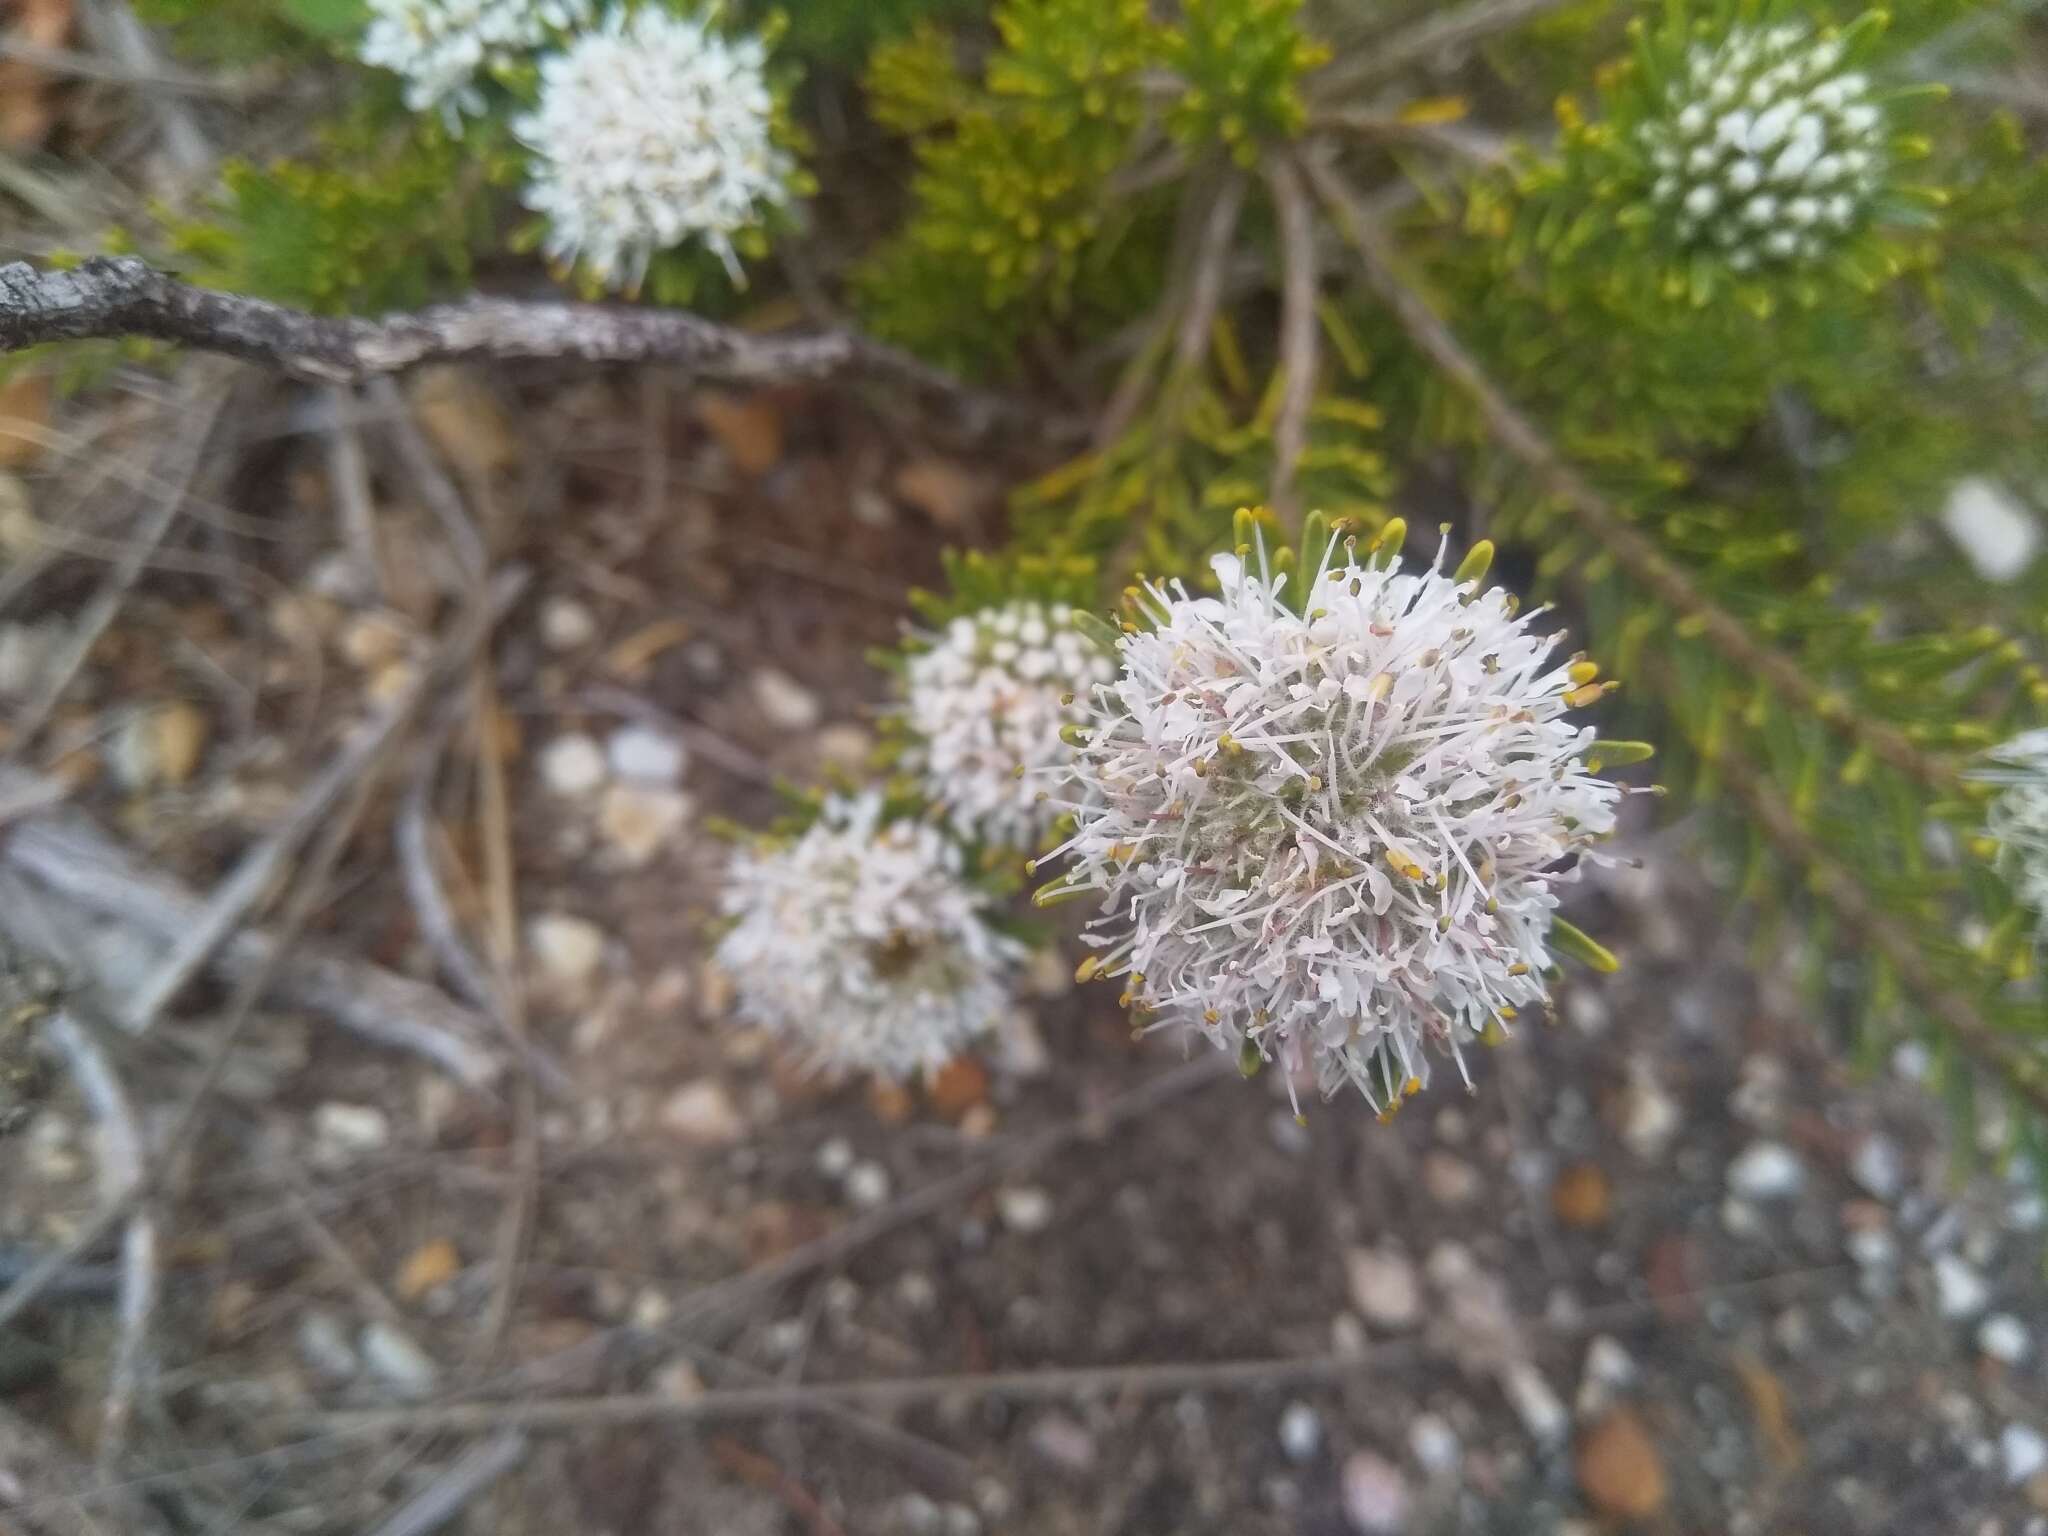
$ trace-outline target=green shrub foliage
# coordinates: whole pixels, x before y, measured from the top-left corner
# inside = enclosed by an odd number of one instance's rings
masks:
[[[865,49],[866,111],[900,149],[908,196],[897,226],[853,261],[849,295],[869,327],[959,371],[1018,384],[1047,374],[1091,395],[1091,443],[1017,493],[1007,552],[954,567],[958,590],[927,606],[940,622],[1016,589],[1121,591],[1135,570],[1199,577],[1241,506],[1268,502],[1282,537],[1313,509],[1368,540],[1394,512],[1497,542],[1623,683],[1600,732],[1656,740],[1669,797],[1711,826],[1726,882],[1764,935],[1796,935],[1818,1000],[1871,1047],[1924,1032],[1959,1107],[1988,1084],[2036,1111],[2048,1106],[2048,1006],[2037,968],[2045,924],[1987,824],[1983,753],[2048,719],[2048,557],[1989,580],[1940,524],[1944,499],[1974,476],[2021,500],[2048,482],[2048,182],[2041,116],[2015,116],[1996,87],[2007,62],[2043,40],[2031,5],[1908,0],[1892,12],[1787,0],[1589,0],[1547,7],[1305,7],[1292,0],[900,0],[794,7],[777,66],[841,68]],[[530,80],[496,82],[508,105],[452,134],[375,90],[288,161],[229,169],[215,218],[174,238],[212,280],[327,309],[370,309],[460,290],[507,241],[521,150],[505,126]],[[237,0],[223,34],[289,36],[348,58],[348,25],[297,1]],[[194,38],[193,5],[152,0],[151,14]],[[2007,1117],[2020,1141],[2040,1134],[2033,1113]],[[661,283],[640,301],[675,301],[690,285]]]

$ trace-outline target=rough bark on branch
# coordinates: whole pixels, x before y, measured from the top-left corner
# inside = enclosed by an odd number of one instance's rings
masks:
[[[844,329],[755,335],[680,310],[480,297],[372,319],[313,315],[263,300],[187,285],[133,258],[91,258],[69,271],[45,271],[23,262],[0,267],[0,353],[49,342],[141,336],[261,363],[309,380],[354,384],[435,362],[541,360],[656,364],[681,368],[702,379],[742,386],[845,380],[873,384],[937,406],[971,437],[1004,432],[1057,436],[1064,426],[1026,404],[975,390],[892,346]]]

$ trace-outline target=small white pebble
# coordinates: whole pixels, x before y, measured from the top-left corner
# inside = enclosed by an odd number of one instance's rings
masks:
[[[1903,1042],[1893,1050],[1891,1063],[1894,1074],[1903,1081],[1916,1084],[1924,1082],[1931,1065],[1931,1054],[1927,1046],[1917,1041]]]
[[[1727,1174],[1728,1186],[1733,1193],[1752,1200],[1780,1200],[1796,1195],[1803,1186],[1806,1171],[1797,1155],[1779,1142],[1758,1142],[1750,1145],[1730,1164]]]
[[[1528,1433],[1540,1445],[1548,1446],[1562,1442],[1569,1428],[1569,1417],[1563,1404],[1543,1374],[1531,1363],[1524,1361],[1508,1365],[1502,1376],[1502,1384],[1506,1394]]]
[[[820,1174],[835,1180],[844,1178],[853,1165],[854,1155],[852,1147],[846,1139],[835,1137],[822,1144],[816,1155],[816,1168]]]
[[[560,795],[571,797],[589,794],[605,781],[607,769],[604,756],[597,743],[587,735],[573,733],[556,737],[543,751],[540,762],[541,777],[549,790]]]
[[[1405,1478],[1397,1466],[1370,1451],[1357,1451],[1345,1460],[1341,1480],[1342,1502],[1347,1521],[1360,1536],[1393,1536],[1407,1527],[1411,1501]]]
[[[753,674],[751,684],[755,699],[770,724],[785,731],[798,732],[815,729],[822,718],[823,710],[816,694],[785,672],[773,667],[765,667]]]
[[[1934,1258],[1933,1269],[1938,1309],[1943,1318],[1955,1321],[1975,1317],[1989,1302],[1989,1288],[1980,1275],[1955,1254],[1943,1253]]]
[[[1447,1477],[1457,1470],[1461,1455],[1461,1446],[1456,1432],[1445,1419],[1433,1413],[1423,1413],[1411,1422],[1409,1430],[1409,1448],[1417,1463],[1433,1477]]]
[[[1897,1197],[1904,1185],[1905,1175],[1904,1159],[1896,1142],[1882,1133],[1872,1133],[1859,1140],[1850,1159],[1849,1170],[1852,1179],[1875,1199],[1889,1202]]]
[[[1866,1269],[1890,1267],[1897,1260],[1897,1244],[1889,1230],[1882,1227],[1863,1227],[1851,1231],[1845,1239],[1844,1249],[1855,1264]]]
[[[670,734],[646,725],[634,724],[622,727],[609,737],[606,749],[611,771],[621,779],[643,784],[671,786],[680,781],[685,770],[687,755],[682,743]]]
[[[1290,1461],[1301,1464],[1311,1461],[1322,1444],[1322,1424],[1316,1410],[1304,1403],[1297,1401],[1287,1405],[1279,1421],[1278,1434],[1283,1451]]]
[[[2029,1354],[2031,1347],[2030,1334],[2024,1325],[2011,1315],[2000,1313],[1986,1318],[1977,1331],[1977,1346],[1985,1356],[2008,1366],[2018,1365]]]
[[[330,1164],[381,1150],[390,1140],[390,1122],[384,1111],[374,1106],[327,1101],[316,1108],[313,1121],[317,1160]]]
[[[2004,1474],[2008,1485],[2017,1486],[2028,1482],[2048,1464],[2048,1439],[2029,1425],[2016,1422],[2007,1425],[2001,1433],[1999,1444]]]
[[[857,1206],[868,1208],[880,1206],[890,1197],[891,1182],[888,1172],[880,1163],[865,1160],[853,1166],[846,1175],[845,1188],[848,1198]]]
[[[1722,1227],[1733,1238],[1753,1240],[1763,1235],[1766,1226],[1755,1206],[1746,1201],[1730,1196],[1722,1200],[1719,1213]]]
[[[542,638],[549,649],[558,652],[574,651],[587,644],[597,636],[597,622],[587,607],[574,599],[558,597],[547,601],[541,612]]]
[[[1043,1189],[1033,1186],[1002,1189],[997,1196],[998,1211],[1005,1227],[1021,1235],[1028,1235],[1043,1231],[1051,1222],[1054,1212],[1052,1197]]]

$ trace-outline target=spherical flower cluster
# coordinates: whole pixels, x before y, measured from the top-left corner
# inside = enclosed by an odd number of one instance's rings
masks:
[[[2037,915],[2039,932],[2048,941],[2048,728],[2024,734],[2001,746],[1991,757],[1991,765],[1978,776],[2001,786],[1987,813],[1987,830],[1998,842],[2019,899]]]
[[[955,830],[963,837],[1018,847],[1035,846],[1059,811],[1049,803],[1046,771],[1069,756],[1059,731],[1086,718],[1076,696],[1113,677],[1115,668],[1099,648],[1075,629],[1064,610],[1036,601],[1018,601],[953,619],[926,649],[909,656],[904,673],[903,723],[912,737],[906,759],[934,803],[943,805]]]
[[[758,38],[726,39],[701,21],[650,7],[613,13],[609,21],[542,63],[539,107],[514,125],[536,161],[523,200],[550,224],[544,248],[556,261],[577,262],[608,287],[637,288],[653,254],[699,239],[740,279],[733,237],[787,201],[792,159],[774,142],[774,97],[765,74],[766,50]]]
[[[1267,577],[1219,555],[1220,597],[1192,597],[1178,584],[1150,588],[1151,624],[1123,638],[1121,676],[1095,693],[1095,718],[1075,772],[1083,784],[1066,885],[1104,894],[1083,972],[1123,978],[1131,1005],[1251,1057],[1314,1067],[1325,1094],[1351,1082],[1379,1109],[1428,1082],[1432,1047],[1448,1051],[1465,1075],[1462,1048],[1544,1001],[1556,886],[1573,877],[1572,859],[1613,827],[1620,790],[1583,764],[1594,735],[1563,716],[1601,694],[1590,663],[1551,661],[1557,637],[1536,634],[1509,595],[1430,569],[1417,574],[1341,559],[1315,574],[1296,608],[1283,601],[1285,576]]]
[[[363,62],[404,76],[404,102],[415,112],[439,108],[455,123],[462,112],[480,113],[486,104],[475,82],[479,74],[514,61],[540,47],[555,33],[587,24],[593,0],[370,0],[371,19],[358,52]]]
[[[1663,220],[1682,243],[1718,253],[1734,271],[1748,271],[1763,263],[1797,263],[1817,258],[1865,218],[1886,168],[1885,119],[1865,74],[1843,68],[1843,45],[1832,37],[1815,38],[1800,24],[1737,28],[1717,45],[1695,44],[1687,54],[1683,74],[1666,91],[1663,115],[1638,130],[1654,176],[1649,197]]]
[[[937,829],[924,822],[888,819],[878,794],[828,801],[817,821],[790,845],[736,855],[722,897],[722,910],[733,924],[716,949],[716,961],[735,982],[740,1015],[799,1044],[817,1066],[869,1072],[889,1080],[936,1070],[1000,1020],[1010,1002],[1005,976],[1023,948],[990,926],[987,899],[962,878],[959,852]]]

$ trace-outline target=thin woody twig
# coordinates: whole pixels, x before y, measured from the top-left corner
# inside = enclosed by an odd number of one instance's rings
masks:
[[[1274,465],[1269,488],[1269,504],[1288,530],[1299,529],[1302,511],[1295,492],[1296,477],[1307,442],[1308,422],[1317,383],[1319,327],[1316,311],[1317,279],[1312,208],[1299,171],[1287,156],[1275,156],[1266,167],[1266,180],[1278,220],[1282,269],[1282,308],[1279,349],[1283,388],[1273,430]]]
[[[335,1232],[321,1219],[312,1202],[310,1189],[298,1167],[288,1164],[283,1168],[287,1189],[284,1205],[293,1223],[325,1263],[348,1286],[359,1302],[390,1330],[402,1338],[425,1358],[431,1358],[431,1352],[421,1347],[404,1312],[362,1266]]]
[[[457,1516],[476,1496],[516,1466],[525,1456],[529,1438],[515,1430],[507,1430],[465,1452],[428,1486],[377,1527],[371,1536],[427,1536]]]
[[[1343,179],[1320,158],[1305,157],[1302,166],[1341,233],[1354,250],[1367,283],[1405,331],[1411,342],[1472,399],[1494,440],[1529,469],[1636,581],[1680,617],[1692,621],[1722,654],[1894,768],[1929,786],[1945,789],[1957,782],[1954,767],[1921,751],[1893,726],[1858,716],[1842,697],[1821,687],[1790,656],[1757,641],[1741,620],[1716,603],[1570,464],[1522,411],[1514,405],[1423,297],[1402,277],[1394,247]]]
[[[494,1012],[516,1045],[523,1050],[528,1038],[525,1001],[519,970],[516,875],[510,829],[510,802],[500,750],[500,715],[493,678],[487,668],[477,666],[472,681],[472,721],[476,742],[476,764],[489,926],[487,932]],[[480,1352],[494,1350],[508,1322],[519,1279],[519,1267],[531,1238],[539,1179],[538,1113],[532,1076],[521,1073],[513,1083],[513,1188],[502,1213],[494,1249],[494,1288],[477,1336]]]
[[[1233,169],[1222,182],[1200,230],[1188,287],[1188,298],[1175,339],[1173,360],[1162,395],[1161,413],[1168,421],[1173,420],[1200,361],[1209,346],[1222,299],[1228,260],[1243,208],[1246,191],[1246,177]]]
[[[1343,50],[1339,60],[1314,79],[1310,87],[1320,99],[1353,100],[1361,87],[1478,42],[1563,7],[1567,0],[1479,0],[1473,4],[1448,10],[1435,4],[1425,8],[1422,20],[1403,31],[1375,39],[1369,38]]]
[[[1068,1145],[1154,1112],[1162,1104],[1221,1079],[1235,1067],[1221,1056],[1206,1056],[1157,1077],[1091,1115],[1084,1114],[1019,1141],[768,1262],[683,1296],[675,1309],[674,1321],[684,1324],[780,1286],[802,1274],[839,1259],[896,1230],[964,1198],[992,1181],[1037,1165]]]
[[[124,0],[86,0],[81,7],[83,26],[96,45],[125,69],[143,78],[160,77],[167,72],[150,33]],[[174,94],[154,93],[147,103],[157,122],[162,150],[189,187],[196,187],[211,176],[217,160],[215,150],[199,126],[188,103]]]
[[[255,1012],[255,1004],[267,989],[288,948],[309,919],[368,795],[359,787],[343,813],[331,822],[297,889],[282,926],[284,938],[263,971],[251,976],[228,1006],[226,1019],[196,1085],[190,1090],[142,1177],[130,1183],[119,1195],[106,1199],[65,1246],[52,1251],[0,1295],[0,1328],[4,1326],[35,1300],[43,1286],[92,1250],[111,1229],[130,1215],[154,1190],[198,1128],[202,1112]]]
[[[423,937],[449,981],[467,1002],[487,1010],[492,1004],[492,983],[487,969],[464,937],[435,867],[433,793],[449,741],[468,713],[467,695],[451,700],[448,714],[429,731],[394,823],[394,842],[402,883]]]
[[[1310,132],[1333,130],[1392,145],[1410,145],[1442,152],[1481,166],[1499,166],[1509,158],[1510,138],[1496,132],[1458,122],[1412,122],[1368,110],[1349,108],[1319,114],[1310,120]]]
[[[126,1536],[170,1536],[171,1524],[135,1482],[110,1481],[93,1473],[65,1443],[51,1414],[29,1414],[27,1400],[21,1400],[21,1413],[0,1404],[0,1467],[25,1497],[11,1498],[4,1509],[9,1530],[24,1536],[103,1536],[111,1531]]]
[[[102,1466],[114,1464],[124,1446],[144,1368],[148,1329],[159,1289],[158,1241],[154,1215],[145,1206],[130,1213],[122,1246],[116,1309],[118,1332],[104,1408],[98,1458]],[[44,1022],[45,1033],[67,1060],[71,1074],[101,1130],[100,1195],[107,1204],[124,1198],[144,1177],[143,1137],[126,1090],[92,1032],[62,1008]]]
[[[40,733],[93,650],[118,615],[134,585],[179,515],[228,391],[211,370],[192,387],[186,401],[191,415],[172,448],[176,467],[163,474],[165,489],[139,527],[130,535],[122,555],[73,626],[70,641],[41,688],[14,722],[12,751],[20,755]],[[0,269],[0,284],[4,284],[4,269]]]
[[[1158,1396],[1182,1392],[1244,1392],[1361,1378],[1442,1347],[1425,1337],[1382,1340],[1348,1355],[1325,1350],[1306,1355],[1092,1365],[719,1388],[688,1399],[655,1393],[464,1402],[392,1408],[306,1412],[283,1415],[281,1427],[291,1431],[343,1435],[374,1435],[420,1431],[475,1432],[487,1429],[569,1430],[611,1428],[634,1423],[682,1423],[752,1418],[798,1411],[823,1413],[830,1405],[888,1412],[942,1400],[1032,1402],[1063,1401],[1091,1394]],[[1536,1317],[1518,1323],[1519,1330],[1560,1338],[1586,1336],[1639,1316],[1648,1303],[1622,1302],[1588,1308],[1568,1323]],[[1821,1282],[1834,1283],[1849,1266],[1845,1261],[1714,1287],[1703,1293],[1724,1296],[1744,1290],[1781,1297]],[[1664,1297],[1667,1304],[1696,1293]]]
[[[798,1479],[778,1466],[772,1459],[741,1444],[730,1437],[720,1436],[713,1439],[710,1447],[715,1458],[730,1471],[752,1485],[772,1493],[817,1536],[846,1536],[844,1529]]]
[[[249,83],[226,78],[211,78],[168,68],[138,68],[95,55],[61,47],[39,44],[22,38],[0,35],[0,60],[15,60],[51,76],[95,81],[198,97],[238,98],[253,94]]]
[[[763,385],[850,379],[897,390],[939,411],[970,437],[1015,434],[1067,438],[1086,428],[1050,419],[1034,406],[970,388],[903,351],[846,329],[756,335],[673,309],[481,298],[373,319],[318,316],[252,298],[194,287],[126,257],[91,259],[69,271],[41,271],[24,262],[0,267],[0,353],[54,341],[144,336],[254,361],[315,382],[360,383],[434,362],[540,360],[673,364],[702,381]]]
[[[1172,342],[1176,316],[1186,303],[1201,229],[1207,221],[1207,209],[1197,196],[1180,198],[1169,260],[1170,276],[1163,299],[1139,325],[1139,336],[1094,429],[1092,443],[1098,451],[1118,441],[1142,409],[1156,373]]]
[[[142,1173],[118,1198],[106,1199],[67,1244],[51,1252],[0,1294],[0,1328],[29,1306],[44,1287],[88,1253],[155,1190],[199,1128],[206,1105],[264,997],[283,969],[285,958],[311,920],[376,783],[382,764],[382,753],[360,760],[360,777],[326,821],[287,900],[274,943],[261,963],[244,976],[227,1004],[222,1025],[199,1078],[182,1101]],[[458,620],[428,675],[440,682],[486,640],[501,609],[497,602],[485,599]],[[389,744],[420,701],[407,695],[395,701],[364,732]],[[491,594],[495,599],[518,589],[519,579],[512,575]]]
[[[327,436],[329,476],[338,507],[340,528],[351,557],[368,591],[381,597],[389,591],[381,555],[369,471],[354,410],[353,392],[336,384],[325,391],[333,419]]]
[[[388,426],[406,473],[439,525],[463,575],[474,581],[488,568],[490,556],[486,540],[473,519],[464,496],[451,479],[416,420],[414,407],[390,378],[380,378],[370,383],[368,392]]]
[[[432,668],[420,670],[378,718],[374,726],[352,739],[303,791],[285,819],[239,861],[157,969],[132,995],[125,1022],[134,1031],[143,1032],[234,932],[243,927],[256,904],[273,889],[283,869],[349,786],[355,784],[446,678]],[[504,609],[524,584],[520,582],[500,591],[485,610],[493,617]]]
[[[275,997],[380,1043],[421,1055],[472,1086],[486,1086],[501,1074],[504,1063],[488,1043],[488,1022],[434,988],[370,963],[314,948],[286,956],[274,984]],[[0,861],[50,904],[80,909],[129,927],[157,944],[168,945],[190,930],[203,906],[201,897],[176,879],[144,863],[80,814],[59,810],[23,817],[0,837]],[[268,965],[279,943],[271,931],[248,927],[232,936],[210,967],[232,984]],[[22,775],[0,776],[0,794],[12,794],[15,782],[42,783]]]

